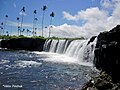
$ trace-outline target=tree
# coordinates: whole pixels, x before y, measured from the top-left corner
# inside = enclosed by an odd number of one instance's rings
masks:
[[[5,15],[5,22],[3,32],[3,36],[5,31],[6,26],[6,22],[8,17],[8,15]]]
[[[33,36],[36,34],[34,33],[35,31],[35,16],[37,12],[38,11],[34,10],[34,14],[33,25]]]
[[[21,32],[21,35],[23,35],[23,33],[25,30],[24,28]]]
[[[42,10],[43,10],[42,22],[42,36],[43,38],[43,33],[44,21],[44,17],[45,11],[47,8],[47,6],[43,6]]]
[[[20,29],[19,24],[19,17],[17,17],[18,25],[18,37],[19,35],[19,27]]]
[[[3,35],[3,29],[4,31],[3,25],[4,25],[2,21],[1,26],[1,35]]]
[[[29,36],[29,29],[27,29],[27,36]]]
[[[20,27],[21,26],[18,26],[18,30],[19,34],[19,36],[21,31]]]
[[[49,38],[51,34],[51,30],[52,26],[51,27],[53,17],[55,16],[54,12],[53,11],[50,15],[51,19],[50,20],[49,31]]]
[[[6,15],[6,18],[8,18],[8,15]]]
[[[0,24],[3,25],[3,22]]]
[[[20,36],[21,34],[23,21],[23,17],[25,12],[25,8],[24,6],[21,10],[22,14],[21,25]]]
[[[0,33],[0,37],[2,34],[2,32],[3,28],[4,27],[0,26],[0,30],[1,28]]]
[[[39,19],[35,18],[35,29],[34,27],[35,31],[34,29],[35,33],[34,31],[35,37],[37,35],[37,31],[36,24],[38,20]]]
[[[6,32],[6,36],[9,36],[9,32],[7,30]]]

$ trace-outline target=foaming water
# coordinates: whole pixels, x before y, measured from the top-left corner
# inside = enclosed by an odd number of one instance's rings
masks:
[[[59,62],[75,63],[77,64],[84,65],[92,66],[93,64],[94,55],[94,51],[97,39],[97,37],[92,43],[91,41],[88,45],[88,43],[90,40],[91,39],[85,40],[47,40],[44,45],[44,50],[45,52],[49,52],[50,54],[52,53],[57,53],[52,56],[52,59],[48,59],[48,61]],[[50,56],[52,55],[48,55]],[[59,57],[59,61],[58,59]]]
[[[15,61],[16,65],[17,66],[22,68],[29,67],[40,67],[38,66],[42,65],[42,63],[34,61]]]
[[[0,64],[3,64],[11,62],[8,60],[0,60]]]
[[[43,54],[47,57],[43,59],[45,60],[44,61],[57,63],[70,64],[76,64],[88,66],[93,66],[93,64],[89,62],[81,62],[77,59],[73,57],[70,57],[64,54],[53,53],[49,52],[40,52],[34,51],[36,52],[32,52],[39,55],[43,55]],[[39,60],[41,60],[40,58]]]
[[[44,52],[37,52],[23,51],[25,50],[19,51],[1,50],[0,53],[0,90],[2,90],[7,89],[2,86],[5,85],[19,85],[23,86],[20,88],[16,88],[14,89],[31,90],[80,90],[83,85],[94,76],[96,76],[98,75],[96,70],[94,69],[93,68],[93,63],[92,63],[94,55],[94,49],[96,42],[96,40],[93,40],[95,41],[88,44],[88,41],[90,40],[73,40],[75,41],[69,40],[49,40],[45,42],[44,47]],[[14,88],[10,88],[8,89],[12,89]]]
[[[87,82],[87,81],[91,79],[91,77],[95,76],[96,74],[95,70],[91,69],[93,68],[89,66],[90,64],[87,65],[86,62],[83,64],[78,60],[71,57],[69,57],[64,54],[60,54],[45,52],[38,52],[20,51],[2,51],[4,50],[0,51],[0,90],[4,90],[8,89],[3,87],[3,85],[20,85],[23,87],[19,88],[15,88],[17,90],[17,89],[28,90],[67,90],[71,89],[75,90],[80,90],[83,84]],[[9,89],[11,90],[14,89],[14,88],[7,88]]]

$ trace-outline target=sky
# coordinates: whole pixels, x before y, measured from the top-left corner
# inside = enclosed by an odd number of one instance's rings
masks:
[[[41,8],[45,5],[47,6],[47,10],[45,12],[44,25],[44,36],[47,37],[49,36],[48,31],[49,33],[49,28],[45,28],[50,26],[50,22],[51,16],[50,18],[50,13],[53,12],[55,13],[55,17],[52,20],[51,36],[58,37],[68,37],[72,38],[81,37],[89,38],[95,35],[97,35],[101,32],[106,31],[108,31],[117,25],[120,24],[120,0],[0,0],[0,24],[1,22],[5,23],[5,15],[8,15],[8,18],[6,20],[6,24],[5,31],[7,31],[12,35],[17,35],[17,30],[18,24],[17,17],[19,17],[21,23],[21,16],[22,18],[21,11],[21,10],[23,6],[25,7],[25,11],[23,19],[23,27],[25,30],[24,35],[27,35],[27,31],[26,30],[28,29],[32,31],[33,29],[33,23],[34,13],[33,15],[34,10],[37,10],[37,13],[35,17],[39,18],[38,19],[38,21],[36,23],[37,31],[37,35],[40,36],[41,36],[41,28],[42,18],[43,12]]]

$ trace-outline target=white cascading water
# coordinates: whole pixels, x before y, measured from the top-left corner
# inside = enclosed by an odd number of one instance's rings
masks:
[[[94,51],[97,39],[96,37],[94,41],[89,43],[88,45],[88,41],[90,40],[47,40],[44,45],[44,51],[49,52],[63,54],[70,57],[74,58],[81,62],[93,62],[94,56]]]

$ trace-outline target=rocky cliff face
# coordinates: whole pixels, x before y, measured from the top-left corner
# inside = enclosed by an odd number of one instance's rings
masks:
[[[0,48],[1,46],[1,38],[0,40]]]
[[[38,39],[28,38],[17,38],[17,39],[3,40],[1,42],[1,48],[13,49],[16,50],[14,49],[25,50],[38,51],[43,51],[43,47],[46,40],[42,39]]]
[[[92,79],[83,86],[81,90],[120,90],[120,75],[119,71],[120,67],[120,25],[117,25],[117,26],[108,32],[104,32],[99,34],[97,38],[98,39],[96,45],[96,47],[94,52],[95,54],[94,63],[97,69],[101,70],[101,72],[99,76]]]
[[[95,59],[94,61],[96,68],[100,70],[105,71],[113,78],[113,81],[120,81],[120,75],[119,70],[120,72],[119,68],[120,70],[120,25],[117,25],[117,26],[108,32],[104,32],[99,34],[98,37],[98,38],[95,51],[94,50],[95,55]]]

